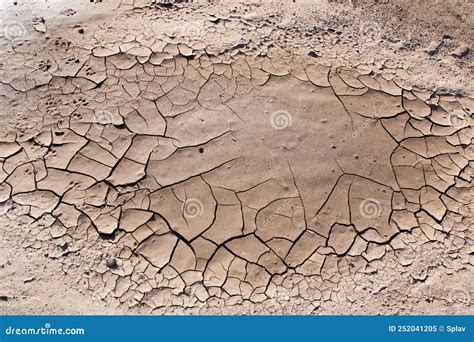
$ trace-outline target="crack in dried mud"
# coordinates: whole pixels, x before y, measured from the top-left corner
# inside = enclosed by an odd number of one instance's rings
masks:
[[[91,259],[83,278],[88,289],[106,301],[128,306],[199,308],[247,303],[285,308],[291,300],[293,310],[302,300],[311,313],[324,301],[333,300],[342,292],[349,297],[352,288],[388,261],[393,269],[410,265],[416,256],[415,248],[429,242],[452,243],[460,254],[467,247],[468,230],[472,228],[472,180],[474,153],[472,146],[472,99],[402,88],[395,81],[345,68],[319,64],[309,57],[295,57],[276,47],[263,56],[244,44],[216,53],[187,38],[164,38],[145,43],[126,37],[118,41],[102,36],[111,43],[79,48],[58,37],[43,49],[48,57],[23,66],[24,76],[15,77],[4,69],[0,89],[4,111],[23,101],[25,113],[35,113],[24,127],[15,127],[0,142],[1,183],[0,194],[5,218],[23,223],[23,247],[50,251],[48,256],[54,259],[107,247],[110,253]],[[425,276],[415,275],[414,280],[423,280]]]

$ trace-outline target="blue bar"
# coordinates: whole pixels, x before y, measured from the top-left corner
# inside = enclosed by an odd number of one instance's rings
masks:
[[[0,316],[0,342],[19,341],[47,341],[128,342],[230,342],[234,341],[243,342],[277,342],[281,341],[290,342],[389,342],[393,341],[414,342],[426,341],[435,342],[473,342],[473,316],[74,316],[73,316]],[[65,335],[67,329],[84,329],[82,330],[67,330],[70,335]],[[29,331],[30,334],[17,334]],[[61,328],[63,335],[58,335]]]

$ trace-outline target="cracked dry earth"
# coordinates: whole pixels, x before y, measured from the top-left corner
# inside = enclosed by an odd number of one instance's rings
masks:
[[[87,27],[80,43],[61,36],[49,25],[50,37],[38,36],[28,43],[14,42],[2,54],[0,93],[3,137],[0,144],[1,258],[1,313],[78,313],[295,314],[472,313],[471,304],[473,264],[473,191],[472,98],[406,86],[386,77],[294,54],[275,45],[265,48],[240,43],[226,49],[213,50],[187,32],[158,35],[127,33],[110,23]],[[134,25],[141,19],[145,26],[170,12],[169,6],[136,8],[133,4],[118,11],[122,21]],[[175,4],[173,14],[187,4]]]

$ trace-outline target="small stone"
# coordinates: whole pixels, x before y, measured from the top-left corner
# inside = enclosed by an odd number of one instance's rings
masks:
[[[35,280],[36,275],[34,275],[29,277],[25,279],[24,278],[24,283],[29,283],[33,281],[34,280]]]
[[[429,56],[433,56],[438,53],[442,45],[442,42],[432,42],[428,48],[427,48],[426,52]]]
[[[428,275],[428,274],[426,270],[422,270],[420,271],[415,271],[411,273],[412,278],[416,281],[418,281],[422,282],[426,280]]]
[[[106,261],[106,266],[111,269],[117,269],[118,267],[117,260],[114,258],[108,258]]]
[[[41,18],[34,18],[33,23],[33,28],[38,32],[42,33],[46,33],[47,29],[47,27],[45,21],[43,17],[39,17]]]
[[[470,50],[468,47],[462,46],[461,46],[453,52],[452,53],[451,55],[456,58],[460,59],[464,58],[468,56],[470,52]]]

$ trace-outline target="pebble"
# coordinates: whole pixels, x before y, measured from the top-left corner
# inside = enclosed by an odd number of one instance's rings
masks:
[[[106,261],[106,265],[108,268],[115,269],[118,267],[117,260],[114,258],[108,258]]]

